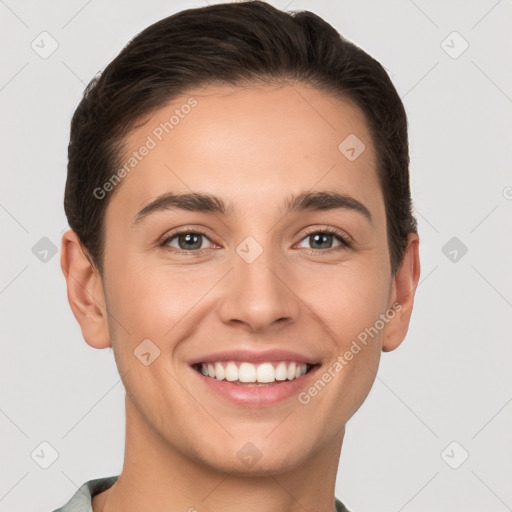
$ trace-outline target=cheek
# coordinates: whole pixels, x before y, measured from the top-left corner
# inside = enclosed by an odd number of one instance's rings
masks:
[[[309,296],[326,334],[332,342],[329,352],[329,361],[319,378],[323,377],[333,383],[330,394],[326,394],[320,399],[326,401],[326,409],[331,410],[335,408],[341,420],[345,420],[357,410],[368,394],[374,381],[380,358],[384,330],[386,325],[380,319],[387,309],[391,282],[386,265],[379,264],[380,259],[376,258],[372,264],[365,264],[364,268],[355,265],[340,268],[335,272],[330,271],[324,277],[330,285],[318,287],[311,286],[304,294]]]
[[[315,284],[303,288],[303,296],[308,298],[309,303],[337,341],[337,350],[343,350],[346,344],[357,337],[361,331],[373,325],[378,319],[380,314],[385,312],[388,301],[390,286],[390,278],[386,276],[386,269],[376,261],[374,265],[346,265],[335,270],[326,268],[324,275],[316,273]]]
[[[119,267],[111,276],[108,298],[111,314],[124,326],[125,330],[135,335],[150,338],[160,339],[182,319],[203,294],[204,283],[198,283],[196,278],[171,271],[167,272],[149,268],[126,268]]]

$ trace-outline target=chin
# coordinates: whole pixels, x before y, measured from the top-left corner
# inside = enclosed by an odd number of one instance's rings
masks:
[[[234,442],[235,446],[228,446],[220,453],[209,451],[214,456],[205,458],[205,451],[195,456],[201,464],[223,473],[228,473],[234,476],[243,477],[267,477],[271,474],[276,475],[291,471],[304,463],[307,458],[307,453],[298,453],[304,449],[295,449],[286,442],[281,443],[281,450],[269,446],[258,448],[258,443],[256,439],[254,443],[246,441]],[[263,438],[260,447],[266,442]]]
[[[208,461],[210,466],[214,468],[217,471],[224,473],[228,473],[233,476],[244,478],[254,477],[252,478],[267,477],[270,475],[277,475],[289,472],[295,469],[299,465],[288,460],[274,459],[263,460],[263,457],[252,466],[241,463],[237,458],[235,462],[231,457],[231,459],[223,461],[219,464],[219,461]]]

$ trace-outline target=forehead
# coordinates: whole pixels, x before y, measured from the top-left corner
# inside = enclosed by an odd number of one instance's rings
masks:
[[[244,206],[269,209],[271,204],[282,205],[282,197],[310,190],[331,190],[356,196],[360,201],[373,203],[376,210],[383,206],[376,170],[376,157],[370,134],[362,113],[351,101],[299,84],[238,87],[214,86],[189,91],[153,113],[150,118],[131,132],[125,139],[125,152],[120,163],[128,169],[112,201],[126,215],[132,214],[154,198],[166,192],[207,192],[222,198],[241,215]]]

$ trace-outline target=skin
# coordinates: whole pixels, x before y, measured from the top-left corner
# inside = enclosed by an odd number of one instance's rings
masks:
[[[63,236],[61,265],[67,281],[69,302],[87,343],[97,349],[112,347],[126,391],[126,444],[123,470],[115,486],[93,498],[94,510],[136,512],[159,510],[238,511],[333,511],[337,468],[347,421],[363,403],[374,381],[382,351],[395,350],[406,336],[419,276],[418,235],[410,233],[404,261],[395,276],[391,274],[383,197],[377,177],[375,152],[363,115],[354,104],[300,84],[282,86],[211,87],[178,97],[127,136],[127,153],[140,147],[154,128],[192,95],[199,103],[137,166],[116,189],[107,210],[105,255],[103,277],[89,262],[75,234],[69,230]],[[188,362],[195,357],[223,350],[241,349],[258,350],[278,348],[299,352],[319,362],[321,376],[362,332],[398,301],[401,311],[305,406],[295,397],[265,409],[238,406],[221,399],[199,382]],[[234,207],[229,216],[175,210],[159,211],[134,226],[135,214],[162,193],[210,192]],[[350,195],[368,207],[373,221],[348,209],[283,214],[284,201],[292,194],[309,191],[333,190]],[[205,232],[201,255],[179,254],[159,244],[181,227]],[[335,227],[350,237],[353,246],[348,249],[332,238],[333,249],[317,247],[305,231],[309,228]],[[337,147],[351,132],[364,142],[366,149],[355,161],[349,161]],[[132,353],[143,339],[149,339],[162,351],[150,366],[144,366]],[[263,253],[250,265],[236,253],[237,246],[249,235],[261,245]],[[242,464],[236,453],[249,441],[261,452],[261,458],[252,468]],[[169,244],[179,251],[177,237]]]

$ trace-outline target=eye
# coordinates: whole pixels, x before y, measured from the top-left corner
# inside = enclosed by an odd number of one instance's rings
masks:
[[[191,231],[182,231],[184,232],[177,233],[165,239],[161,245],[167,247],[171,247],[180,251],[189,252],[193,251],[197,251],[203,249],[203,239],[210,239],[203,233]]]
[[[337,250],[338,249],[351,247],[348,241],[342,232],[335,229],[325,228],[324,229],[313,231],[307,234],[300,243],[307,240],[311,245],[310,250],[326,252],[331,249]],[[338,245],[333,246],[333,242],[337,241]]]
[[[324,228],[322,229],[317,229],[308,233],[299,243],[300,245],[306,241],[311,244],[310,251],[319,252],[329,252],[335,250],[350,248],[351,246],[345,234],[338,230],[331,228]],[[196,253],[207,248],[203,246],[203,241],[207,240],[213,243],[205,234],[197,231],[183,231],[174,234],[164,240],[160,245],[172,251],[187,253]]]

